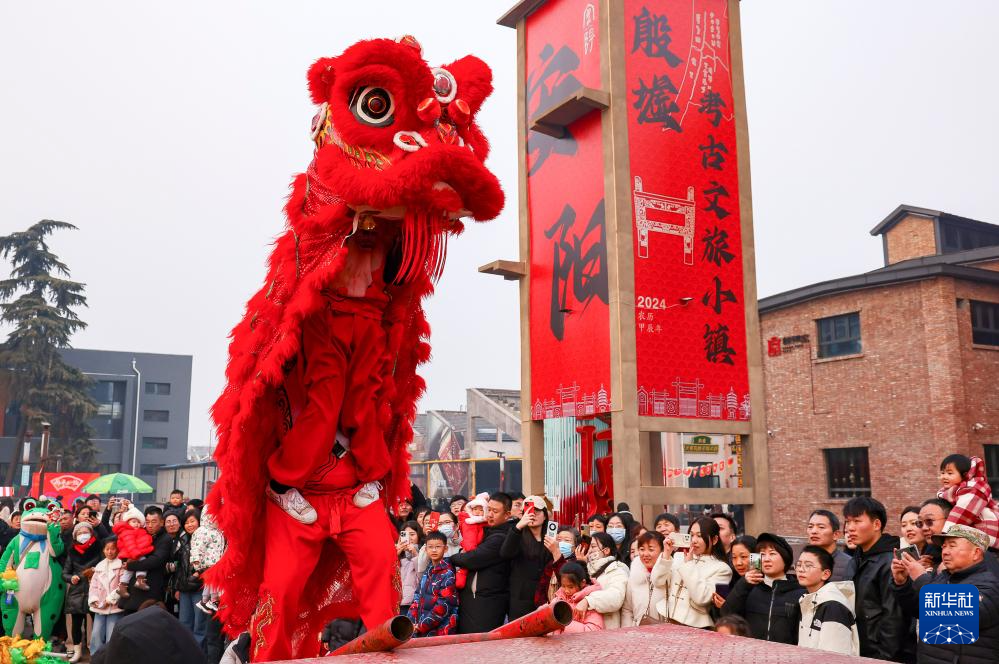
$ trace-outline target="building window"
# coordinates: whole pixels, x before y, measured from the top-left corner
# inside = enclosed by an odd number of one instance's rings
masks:
[[[971,314],[973,338],[973,344],[999,346],[999,304],[986,302],[971,301]]]
[[[139,474],[143,476],[156,476],[157,470],[165,464],[140,464]]]
[[[96,471],[103,475],[121,472],[121,464],[112,464],[99,464]]]
[[[142,449],[168,449],[168,439],[165,437],[142,437]]]
[[[89,422],[95,433],[94,437],[98,439],[121,439],[123,434],[123,422],[126,385],[125,381],[96,381],[91,390],[91,395],[98,404],[97,414]]]
[[[984,447],[984,459],[987,479],[992,489],[993,495],[996,495],[999,490],[999,444],[986,444]]]
[[[171,394],[171,383],[155,382],[145,382],[145,394],[150,395],[162,395],[166,396]]]
[[[943,223],[941,225],[942,253],[949,253],[968,250],[976,248],[999,245],[999,232],[989,229],[974,229]]]
[[[819,342],[818,351],[818,358],[825,358],[859,354],[862,350],[859,311],[847,314],[830,317],[817,320]]]
[[[169,410],[144,410],[144,422],[169,422]]]
[[[837,499],[871,495],[869,464],[867,447],[851,448],[828,449],[824,450],[827,472],[827,480],[830,498]]]

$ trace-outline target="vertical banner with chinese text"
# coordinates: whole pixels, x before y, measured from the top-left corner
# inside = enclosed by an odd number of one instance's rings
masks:
[[[740,225],[739,188],[727,0],[625,0],[624,7],[629,155],[633,205],[638,403],[639,415],[747,421],[751,414],[748,381],[742,246]]]
[[[530,130],[527,137],[527,184],[530,227],[530,326],[532,419],[590,416],[610,410],[609,302],[601,120],[599,112],[593,112],[572,123],[560,139]],[[528,124],[582,87],[601,88],[601,77],[597,1],[561,0],[547,3],[526,18],[526,99]]]

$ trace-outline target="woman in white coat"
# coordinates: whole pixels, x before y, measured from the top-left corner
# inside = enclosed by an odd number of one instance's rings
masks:
[[[592,581],[600,585],[600,589],[592,592],[577,603],[574,612],[575,619],[583,621],[587,610],[593,609],[602,615],[605,629],[614,629],[621,626],[621,611],[626,598],[629,575],[629,568],[616,557],[617,546],[611,536],[604,532],[596,532],[591,534],[592,539],[587,554],[587,565]]]
[[[664,622],[664,618],[659,614],[657,606],[664,598],[663,588],[657,587],[652,581],[652,570],[663,551],[664,539],[660,532],[646,531],[635,540],[637,547],[637,554],[632,560],[627,594],[621,615],[621,627],[630,627]]]
[[[690,526],[691,547],[684,552],[674,556],[674,545],[667,539],[664,549],[652,572],[653,584],[662,590],[665,597],[657,606],[658,613],[669,622],[700,628],[710,628],[714,624],[710,612],[712,601],[717,585],[731,583],[732,571],[726,560],[724,549],[720,541],[718,525],[712,518],[703,517],[698,519]]]

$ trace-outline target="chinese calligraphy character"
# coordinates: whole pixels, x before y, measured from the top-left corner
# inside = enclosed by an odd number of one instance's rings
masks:
[[[974,596],[970,593],[960,593],[958,600],[958,608],[970,609],[974,608],[973,600]]]
[[[725,160],[725,156],[728,152],[727,148],[722,142],[715,142],[713,135],[708,135],[708,145],[700,145],[698,146],[702,153],[702,168],[709,169],[721,170]]]
[[[559,341],[563,340],[565,332],[565,316],[572,312],[568,299],[569,287],[571,279],[573,298],[585,308],[594,298],[599,298],[604,304],[608,304],[608,278],[606,270],[606,234],[604,204],[602,199],[594,211],[583,233],[568,237],[576,221],[576,212],[572,206],[566,204],[559,218],[545,233],[546,238],[552,239],[558,236],[553,245],[553,268],[550,313],[550,327],[553,334]],[[585,248],[583,242],[592,237]]]
[[[723,116],[722,107],[727,106],[719,93],[709,90],[701,97],[698,113],[707,114],[714,127],[718,127]]]
[[[716,265],[721,267],[722,262],[728,263],[733,260],[734,254],[729,251],[728,233],[715,227],[710,229],[706,229],[702,241],[704,244],[703,259]]]
[[[666,127],[679,132],[683,130],[677,120],[671,114],[681,111],[676,101],[677,89],[668,76],[664,74],[663,76],[654,76],[652,84],[648,87],[643,80],[639,79],[639,88],[632,92],[638,96],[632,107],[640,111],[637,120],[639,124],[652,123],[661,123]]]
[[[643,7],[641,13],[634,17],[635,27],[635,37],[632,50],[632,54],[640,49],[649,57],[663,57],[670,67],[677,67],[683,60],[669,49],[672,39],[670,35],[671,29],[667,16],[651,14],[647,7]]]
[[[714,310],[716,314],[720,314],[722,310],[722,305],[727,302],[735,303],[739,302],[732,290],[723,290],[721,281],[718,276],[714,276],[714,292],[707,291],[702,298],[702,304],[710,307]]]
[[[723,363],[734,365],[733,357],[737,352],[731,347],[728,333],[729,329],[725,324],[718,324],[717,328],[712,329],[711,324],[705,324],[705,331],[703,335],[703,339],[705,343],[705,354],[707,361],[714,363]]]
[[[725,188],[716,181],[711,180],[712,187],[708,189],[703,190],[703,194],[709,199],[709,205],[702,209],[706,211],[713,212],[716,216],[716,218],[720,220],[728,216],[730,212],[719,205],[718,201],[720,197],[729,197],[730,195]]]
[[[527,104],[531,118],[547,110],[555,103],[581,87],[581,82],[571,73],[578,69],[580,62],[578,55],[568,46],[563,46],[556,52],[551,45],[545,45],[540,52],[541,65],[530,73],[526,85]],[[531,162],[529,175],[536,173],[553,153],[568,156],[574,155],[577,150],[576,141],[566,128],[566,135],[560,139],[533,131],[528,134],[528,151]]]

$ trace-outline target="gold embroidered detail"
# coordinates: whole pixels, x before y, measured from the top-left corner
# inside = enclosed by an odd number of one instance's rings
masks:
[[[272,623],[274,619],[274,613],[273,609],[274,601],[273,597],[268,593],[266,593],[266,598],[258,607],[253,619],[252,631],[254,636],[253,660],[256,660],[258,653],[261,648],[266,646],[266,640],[263,633],[264,628]]]

